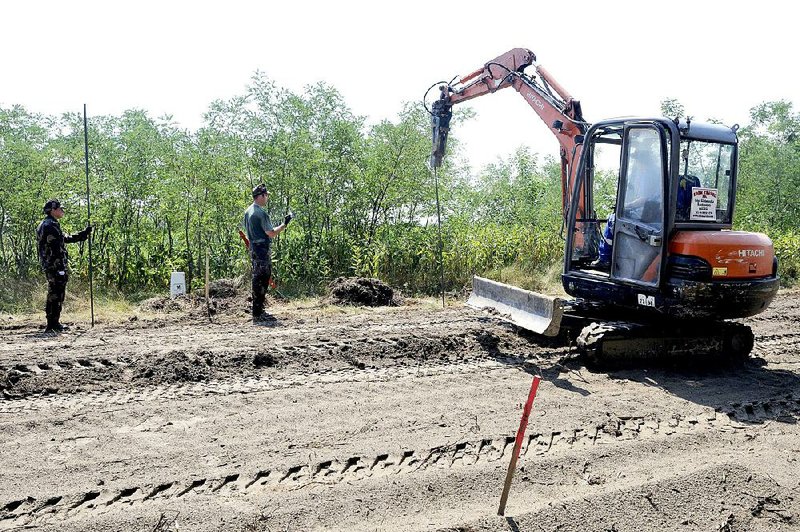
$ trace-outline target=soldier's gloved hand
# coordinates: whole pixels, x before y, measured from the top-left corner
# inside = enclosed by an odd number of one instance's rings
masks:
[[[291,221],[293,217],[292,214],[287,214],[284,219],[284,225],[288,225]]]

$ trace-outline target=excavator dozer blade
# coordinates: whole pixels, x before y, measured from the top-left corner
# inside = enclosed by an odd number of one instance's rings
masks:
[[[511,322],[520,327],[545,336],[555,336],[559,334],[563,312],[563,300],[559,298],[540,294],[480,277],[474,275],[472,293],[467,302],[468,306],[481,310],[492,309],[498,313],[501,318]]]

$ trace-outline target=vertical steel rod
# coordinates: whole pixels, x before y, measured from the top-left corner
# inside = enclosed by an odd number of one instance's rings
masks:
[[[440,276],[440,288],[443,308],[445,308],[445,296],[443,262],[443,247],[441,221],[441,214],[439,194],[438,171],[434,165],[435,190],[437,210],[438,238],[438,253]]]
[[[90,189],[89,174],[88,129],[88,122],[86,104],[84,104],[84,136],[86,187],[87,209],[87,225],[91,225]],[[90,232],[88,239],[88,255],[90,295],[91,322],[92,328],[95,324],[93,297],[93,276],[92,253],[92,235]]]

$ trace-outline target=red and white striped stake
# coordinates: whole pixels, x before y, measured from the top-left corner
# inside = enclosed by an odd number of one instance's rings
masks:
[[[504,516],[505,508],[518,458],[524,438],[524,434],[527,427],[529,417],[541,378],[538,376],[534,376],[529,395],[524,407],[519,429],[517,432],[514,448],[508,470],[498,512],[498,516]]]

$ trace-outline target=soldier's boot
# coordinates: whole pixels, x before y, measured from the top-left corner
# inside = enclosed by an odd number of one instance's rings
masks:
[[[46,325],[45,332],[60,332],[58,320],[59,318],[55,311],[55,302],[51,301],[47,301],[45,309],[46,317]]]
[[[58,333],[63,332],[69,329],[69,327],[60,323],[60,316],[62,308],[62,302],[55,300],[57,301],[47,301],[46,307],[47,325],[45,331],[48,332],[54,332]]]
[[[257,315],[253,315],[253,324],[260,324],[273,323],[278,320],[272,315],[265,312],[261,312],[261,313]]]

